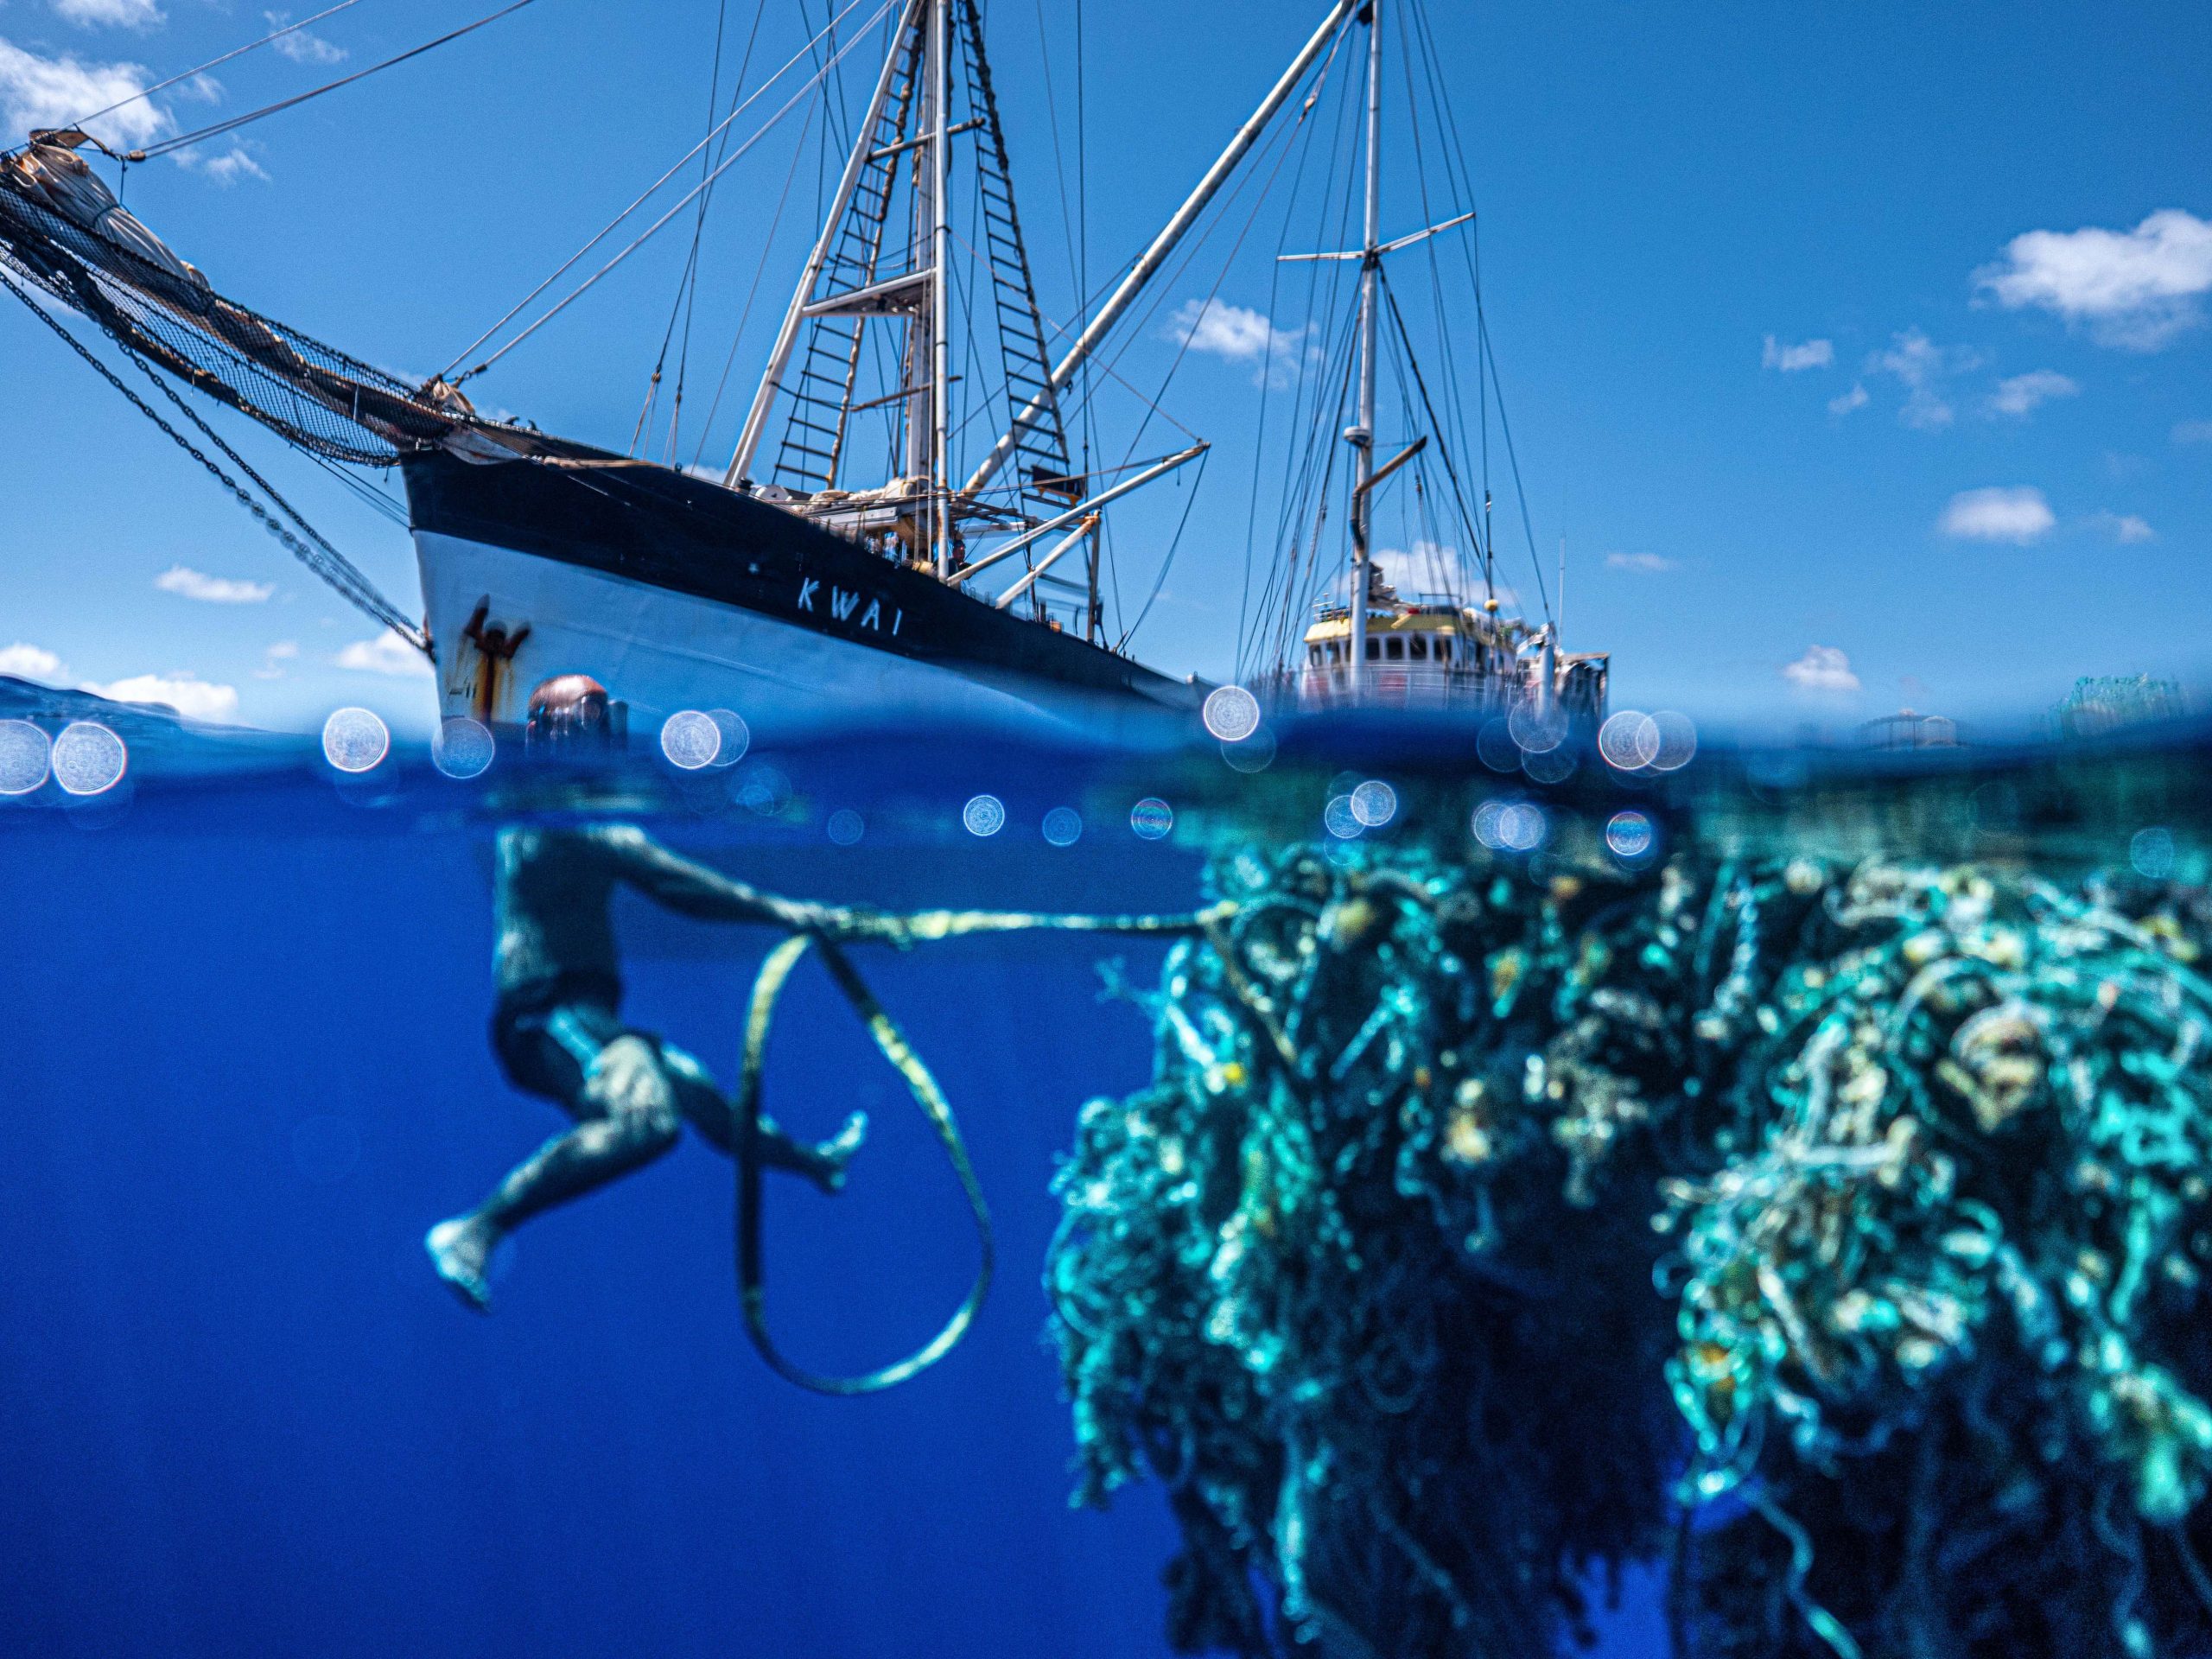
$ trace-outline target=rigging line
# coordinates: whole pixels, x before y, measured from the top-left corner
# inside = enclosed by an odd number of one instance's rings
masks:
[[[456,366],[481,347],[631,216],[735,120],[806,55],[809,48],[804,46],[730,113],[718,127],[682,156],[642,193],[519,302],[455,355],[439,372],[440,379],[450,376]],[[755,139],[774,125],[784,111],[780,110]],[[847,12],[863,3],[866,0],[848,0]],[[819,67],[806,84],[810,86],[821,78]],[[879,7],[878,16],[889,7]]]
[[[401,528],[410,528],[410,519],[404,508],[349,469],[333,462],[313,449],[298,447],[298,451],[347,489],[364,503]]]
[[[1340,35],[1315,73],[1312,89],[1292,123],[1274,128],[1262,142],[1264,146],[1280,146],[1281,150],[1255,196],[1251,209],[1228,253],[1203,304],[1210,304],[1226,281],[1229,268],[1243,245],[1294,146],[1294,141],[1324,90],[1344,36]],[[1171,278],[1164,271],[1155,281],[1156,296],[1134,324],[1124,326],[1109,365],[1115,364],[1146,334],[1177,283],[1192,270],[1225,219],[1228,210],[1259,174],[1259,162],[1255,159],[1249,167],[1240,168],[1238,180],[1195,242],[1181,256]],[[1162,397],[1188,353],[1192,335],[1186,334],[1160,385]],[[1141,435],[1128,446],[1133,453]]]
[[[536,0],[512,0],[509,5],[427,42],[361,70],[261,108],[149,146],[133,156],[148,158],[162,156],[238,129],[355,83],[429,52],[534,3]]]
[[[1460,396],[1460,377],[1451,351],[1451,329],[1445,303],[1445,285],[1433,237],[1429,237],[1421,251],[1429,270],[1429,302],[1435,313],[1435,338],[1442,343],[1439,372],[1445,391],[1445,410],[1456,425],[1438,428],[1438,440],[1464,448],[1466,433],[1466,400]],[[1421,215],[1423,224],[1441,224],[1445,215],[1436,213],[1429,193],[1429,159],[1421,140],[1421,87],[1413,83],[1418,29],[1407,29],[1397,42],[1405,73],[1407,118],[1414,129],[1414,173],[1421,188]],[[1397,329],[1416,375],[1421,370],[1414,351],[1414,337],[1400,314]],[[1443,90],[1435,82],[1435,64],[1423,59],[1431,99],[1440,103]],[[1451,211],[1474,207],[1454,190],[1451,194]],[[1455,490],[1459,481],[1446,453],[1446,467]],[[1422,385],[1422,403],[1431,403],[1427,385]],[[1482,541],[1478,535],[1475,552],[1482,556]],[[1431,406],[1431,426],[1438,424]],[[1394,294],[1390,305],[1398,303]],[[1465,512],[1465,500],[1462,497],[1462,516]]]
[[[1548,624],[1554,621],[1551,602],[1543,580],[1542,564],[1534,542],[1532,524],[1501,388],[1497,400],[1501,432],[1506,447],[1531,561]],[[1494,353],[1486,324],[1478,313],[1478,324],[1481,353],[1489,367],[1492,385],[1499,384]]]
[[[647,394],[628,453],[635,455],[658,396],[667,355],[679,316],[684,315],[686,294],[691,292],[708,205],[708,198],[702,196],[692,238],[679,277],[656,361],[649,377]],[[720,79],[725,46],[728,0],[718,0],[717,21],[707,116],[709,142],[713,137],[720,105]],[[702,176],[715,159],[709,149],[702,149]],[[673,432],[671,429],[671,455],[673,459]]]
[[[1284,480],[1276,520],[1270,537],[1274,547],[1262,606],[1274,642],[1272,654],[1280,661],[1291,609],[1300,602],[1299,571],[1305,560],[1302,533],[1294,532],[1293,525],[1302,521],[1314,489],[1317,469],[1325,467],[1328,441],[1318,424],[1327,386],[1342,383],[1338,365],[1343,361],[1346,374],[1351,333],[1349,319],[1338,315],[1333,334],[1326,336],[1319,373],[1302,372],[1289,431],[1306,433],[1303,442],[1287,444],[1283,460]],[[1308,392],[1313,398],[1311,420],[1305,416]]]
[[[1437,436],[1439,452],[1463,520],[1471,521],[1446,432],[1434,408],[1394,289],[1386,275],[1379,283],[1384,294],[1403,356],[1431,428]],[[1475,545],[1482,547],[1478,535]]]
[[[171,404],[257,486],[320,552],[321,558],[303,558],[304,563],[341,594],[428,656],[430,649],[424,628],[409,621],[363,572],[334,548],[276,489],[194,410],[171,382],[120,340],[116,344]],[[299,543],[280,534],[280,540],[300,557]],[[275,533],[281,529],[264,518],[263,523]]]
[[[681,410],[688,383],[689,359],[698,289],[702,236],[714,194],[710,188],[702,197],[688,262],[689,293],[683,296],[684,314],[683,339],[678,353],[679,365],[666,454],[669,464],[675,465],[678,450]],[[744,85],[768,2],[760,0],[733,83],[733,106]],[[711,124],[718,98],[719,71],[721,60],[721,26],[718,17],[715,91],[711,91],[708,118]],[[727,154],[729,142],[727,131],[713,159],[718,163]],[[709,166],[702,157],[702,174]]]
[[[1304,443],[1286,449],[1284,491],[1272,538],[1274,548],[1262,609],[1271,618],[1272,656],[1280,666],[1298,614],[1311,599],[1311,580],[1299,574],[1318,556],[1319,522],[1315,527],[1315,544],[1307,548],[1302,531],[1294,529],[1306,518],[1309,506],[1331,474],[1334,429],[1340,429],[1351,376],[1355,321],[1338,307],[1335,334],[1326,344],[1320,371],[1302,385],[1291,429],[1307,432]],[[1334,422],[1325,426],[1319,420],[1324,399],[1332,383],[1338,388]],[[1313,395],[1312,420],[1299,420],[1309,386]]]
[[[327,543],[289,504],[193,411],[158,373],[118,340],[118,347],[292,519],[317,545],[312,547],[276,520],[262,504],[159,413],[2,270],[0,282],[112,387],[190,456],[213,474],[258,522],[302,563],[363,612],[427,653],[428,643],[420,628],[409,622],[359,569]]]
[[[700,463],[734,365],[753,308],[770,264],[775,240],[808,150],[807,136],[811,130],[814,112],[810,111],[792,153],[792,162],[762,245],[762,251],[732,338],[729,350],[696,448],[692,465]]]
[[[80,130],[88,124],[140,99],[150,99],[152,95],[267,45],[285,35],[302,30],[357,3],[360,0],[340,0],[336,3],[296,23],[287,23],[258,40],[222,54],[191,69],[186,70],[70,123],[69,126]]]
[[[761,128],[712,170],[705,185],[695,187],[624,248],[571,292],[479,365],[453,382],[454,385],[490,368],[575,302],[674,219],[698,194],[766,137],[807,94],[822,77],[819,73],[798,88]],[[832,62],[833,66],[865,37],[858,32]],[[897,3],[897,0],[883,0],[875,16],[879,18]]]
[[[1302,123],[1305,111],[1302,108],[1300,121],[1283,130],[1281,154],[1276,157],[1274,168],[1269,173],[1255,195],[1249,213],[1229,249],[1201,306],[1200,315],[1217,298],[1230,271],[1272,192],[1294,146],[1292,140]],[[1163,283],[1159,296],[1147,311],[1137,327],[1125,334],[1122,344],[1107,365],[1110,370],[1165,304],[1169,287]],[[1164,397],[1182,365],[1187,359],[1197,332],[1194,327],[1186,331],[1160,383],[1159,396]],[[1217,219],[1198,238],[1177,270],[1177,279],[1191,269],[1221,222]],[[1140,423],[1123,454],[1125,461],[1135,453],[1151,422],[1148,412],[1147,417]],[[1239,194],[1252,175],[1248,173],[1236,188]],[[1272,365],[1262,363],[1262,372],[1268,372]],[[1232,193],[1230,201],[1234,201],[1236,193]],[[1185,519],[1189,510],[1186,504]]]
[[[1252,563],[1256,535],[1261,476],[1264,467],[1268,418],[1273,406],[1274,377],[1262,378],[1260,416],[1255,438],[1251,486],[1249,495],[1237,632],[1236,660],[1240,673],[1247,667],[1248,630],[1252,606]],[[1271,320],[1278,310],[1282,277],[1281,254],[1287,244],[1318,125],[1306,124],[1303,134],[1305,149],[1294,178],[1275,249],[1277,258],[1270,263],[1267,316]],[[1303,405],[1304,375],[1301,363],[1294,410]]]
[[[1076,245],[1076,227],[1070,211],[1066,168],[1058,118],[1056,99],[1052,96],[1053,79],[1048,31],[1044,11],[1044,0],[1035,0],[1039,52],[1046,95],[1045,102],[1054,162],[1054,176],[1060,206],[1063,236],[1072,270],[1077,271],[1077,292],[1083,291]]]

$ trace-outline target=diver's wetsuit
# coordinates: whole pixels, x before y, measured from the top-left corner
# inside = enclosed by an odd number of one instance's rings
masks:
[[[569,830],[512,827],[499,835],[496,884],[498,1002],[493,1021],[492,1045],[516,1085],[553,1100],[576,1120],[576,1127],[555,1138],[512,1173],[481,1207],[432,1229],[426,1243],[439,1273],[476,1307],[489,1306],[484,1268],[499,1239],[530,1217],[582,1194],[667,1152],[687,1119],[725,1153],[734,1149],[734,1112],[701,1064],[680,1048],[625,1024],[611,908],[615,887],[627,884],[667,908],[702,919],[804,925],[802,911],[671,853],[632,825]],[[758,1144],[765,1163],[802,1173],[834,1192],[865,1128],[857,1113],[836,1138],[817,1146],[798,1142],[762,1117]]]

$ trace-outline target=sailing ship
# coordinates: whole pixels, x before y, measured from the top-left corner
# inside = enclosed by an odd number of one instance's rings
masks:
[[[556,438],[479,415],[461,386],[486,366],[410,384],[226,299],[115,201],[79,154],[106,148],[80,129],[43,133],[0,161],[0,278],[91,317],[221,457],[127,389],[301,557],[434,658],[443,715],[514,722],[531,686],[554,673],[589,673],[648,731],[683,709],[732,709],[766,734],[944,720],[1134,741],[1185,732],[1209,686],[1146,668],[1109,635],[1100,588],[1105,509],[1203,454],[1205,444],[1095,471],[1071,454],[1070,401],[1089,365],[1287,106],[1308,115],[1330,65],[1364,57],[1363,243],[1318,258],[1356,261],[1360,272],[1351,465],[1349,598],[1321,602],[1298,660],[1244,676],[1278,703],[1308,709],[1354,701],[1467,702],[1501,710],[1518,701],[1602,717],[1605,659],[1556,653],[1556,632],[1451,596],[1401,601],[1370,556],[1376,493],[1398,467],[1451,435],[1440,428],[1378,465],[1375,438],[1384,257],[1473,216],[1385,244],[1380,220],[1383,10],[1389,0],[1338,0],[1181,207],[1057,353],[1037,299],[977,0],[884,0],[887,48],[730,459],[717,474]],[[153,370],[244,411],[321,458],[400,471],[426,610],[419,626],[400,614]],[[988,336],[996,336],[995,386],[955,393]],[[988,414],[993,440],[966,454],[961,441]],[[977,294],[959,347],[955,302]],[[1487,527],[1473,531],[1488,575]],[[955,187],[956,151],[972,176]]]

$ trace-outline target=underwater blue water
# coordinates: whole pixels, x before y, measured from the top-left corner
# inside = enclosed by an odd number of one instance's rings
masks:
[[[1097,963],[1117,956],[1140,985],[1157,974],[1159,945],[1033,934],[857,957],[959,1111],[998,1229],[1000,1275],[976,1329],[944,1363],[904,1388],[860,1401],[815,1397],[777,1379],[747,1346],[733,1290],[731,1166],[692,1135],[661,1163],[527,1226],[499,1265],[491,1318],[464,1311],[431,1274],[419,1242],[429,1223],[467,1206],[563,1120],[505,1083],[489,1050],[493,796],[434,776],[419,762],[364,785],[305,760],[253,775],[143,774],[95,810],[61,810],[54,791],[0,810],[6,1142],[0,1154],[0,1650],[16,1655],[1158,1655],[1173,1529],[1157,1486],[1126,1489],[1106,1514],[1070,1510],[1071,1439],[1037,1274],[1058,1211],[1047,1185],[1082,1101],[1144,1084],[1154,1039],[1134,1007],[1101,998]],[[808,811],[797,829],[681,814],[652,822],[670,844],[778,891],[889,905],[1173,909],[1196,896],[1195,855],[1139,838],[1093,806],[1083,841],[1055,849],[1037,831],[1045,807],[1093,789],[1076,761],[940,747],[894,764],[880,753],[779,759]],[[965,1288],[976,1250],[964,1207],[930,1131],[817,967],[787,997],[769,1064],[767,1105],[798,1132],[823,1135],[863,1105],[874,1130],[839,1198],[771,1176],[769,1314],[788,1352],[817,1368],[861,1370],[905,1352],[937,1327]],[[624,899],[628,1018],[692,1048],[726,1080],[736,1066],[741,1001],[769,937],[674,919]],[[1602,1651],[1662,1652],[1649,1586],[1633,1585]],[[988,841],[958,830],[961,803],[988,781],[1007,799],[1008,825]],[[820,826],[840,801],[873,826],[856,846],[832,845]]]

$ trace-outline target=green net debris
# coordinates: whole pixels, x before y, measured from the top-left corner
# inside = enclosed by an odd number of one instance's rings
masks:
[[[2212,1343],[2201,1298],[2212,1168],[2212,990],[2196,966],[2209,930],[2202,893],[2130,877],[2054,883],[2018,867],[1687,855],[1642,874],[1357,844],[1226,855],[1208,879],[1225,912],[1172,951],[1158,990],[1135,993],[1160,1033],[1154,1083],[1129,1099],[1091,1103],[1058,1185],[1065,1215],[1046,1273],[1089,1503],[1139,1478],[1166,1488],[1184,1542],[1169,1571],[1171,1637],[1184,1650],[1535,1656],[1570,1647],[1609,1575],[1637,1560],[1663,1564],[1676,1648],[1695,1655],[2128,1656],[2212,1653],[2204,1496],[2212,1468]]]

